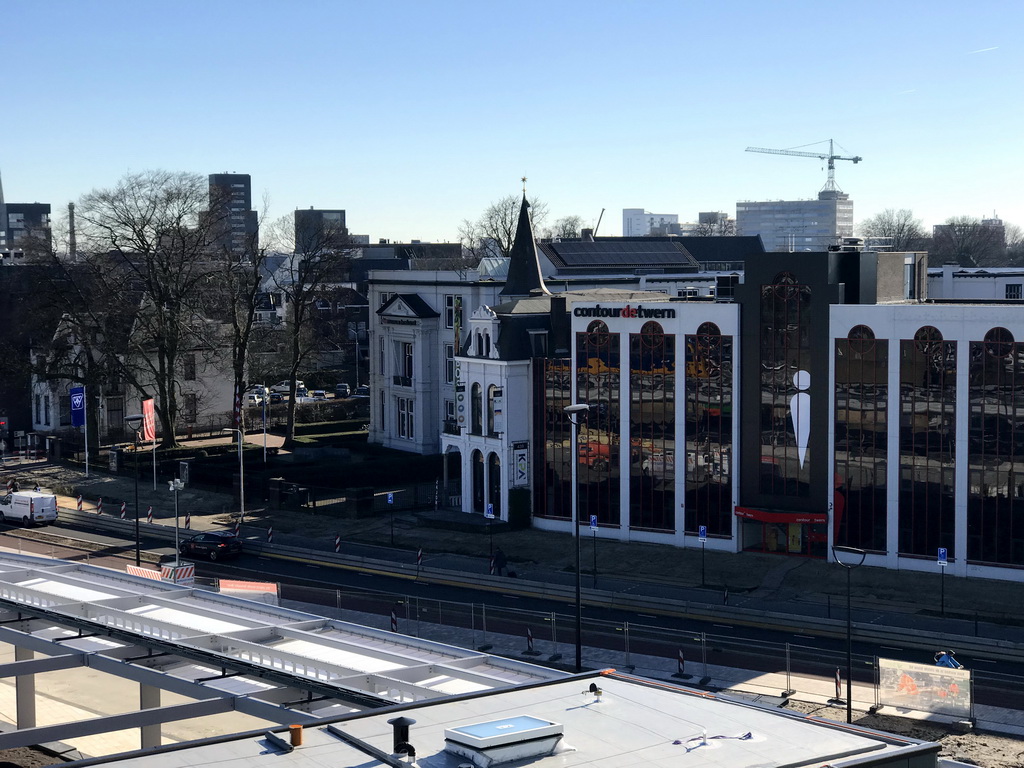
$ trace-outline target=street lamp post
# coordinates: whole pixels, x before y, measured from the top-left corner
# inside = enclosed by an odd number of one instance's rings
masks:
[[[179,566],[180,562],[179,525],[179,511],[178,500],[179,492],[184,489],[185,483],[176,477],[174,480],[169,481],[169,489],[174,495],[175,525],[175,570]],[[175,571],[175,580],[177,577],[177,569]]]
[[[245,502],[244,491],[244,469],[243,450],[244,434],[241,429],[229,428],[222,428],[222,433],[232,432],[238,434],[238,453],[240,473],[240,506],[239,529],[244,521]]]
[[[833,556],[837,563],[845,569],[847,574],[847,609],[846,614],[847,622],[846,696],[847,722],[852,724],[852,589],[851,578],[853,570],[863,564],[866,554],[864,550],[851,547],[833,546]],[[860,559],[856,562],[843,562],[839,557],[839,553],[847,554]]]
[[[134,528],[135,540],[135,566],[141,566],[141,551],[139,517],[139,476],[138,453],[140,443],[139,438],[139,432],[145,417],[141,414],[136,414],[125,417],[124,422],[134,433],[134,494],[135,516]]]
[[[575,619],[576,661],[576,673],[582,672],[582,591],[581,568],[581,549],[578,472],[579,468],[579,420],[590,410],[590,405],[586,403],[577,403],[565,407],[564,411],[567,415],[572,425],[573,463],[573,476],[576,481],[573,486],[574,507],[573,512],[573,533],[575,540],[575,564],[576,582],[575,587],[576,615]]]

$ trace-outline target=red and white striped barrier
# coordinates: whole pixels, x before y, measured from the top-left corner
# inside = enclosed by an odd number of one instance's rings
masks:
[[[189,530],[191,526],[191,516],[190,512],[186,512],[185,516],[184,529]]]
[[[398,622],[396,610],[393,608],[390,615],[391,623],[391,631],[398,633]]]
[[[335,553],[339,553],[341,544],[341,537],[338,533],[335,538],[334,549]]]
[[[161,579],[165,581],[171,581],[176,583],[183,582],[193,582],[195,578],[195,568],[194,564],[177,565],[177,569],[173,566],[169,566],[165,565],[161,567]]]
[[[685,675],[685,658],[683,650],[679,648],[678,655],[677,674],[681,676]]]
[[[841,676],[839,668],[836,668],[835,679],[835,689],[836,693],[835,698],[837,701],[842,699],[842,687]]]
[[[272,545],[273,541],[273,528],[271,525],[267,530],[267,543]]]
[[[126,519],[126,502],[123,501],[120,507],[120,519]]]
[[[236,523],[234,529],[234,534],[236,537],[239,536],[240,532],[241,518],[237,518],[239,519],[236,519]]]
[[[417,568],[420,568],[422,566],[423,556],[423,552],[422,548],[417,549],[416,562]]]
[[[148,506],[147,511],[147,522],[151,524],[153,521],[153,511],[152,506]]]
[[[96,510],[97,510],[97,514],[103,514],[103,500],[101,496],[98,500]]]
[[[77,511],[82,513],[83,509],[83,498],[80,494],[77,498]]]
[[[139,576],[151,579],[158,580],[162,580],[162,572],[159,570],[155,570],[132,565],[127,565],[127,572],[131,575]]]
[[[489,560],[489,575],[495,575],[495,560],[493,554]]]
[[[534,639],[532,633],[532,631],[528,626],[527,631],[527,653],[535,653],[534,644]]]

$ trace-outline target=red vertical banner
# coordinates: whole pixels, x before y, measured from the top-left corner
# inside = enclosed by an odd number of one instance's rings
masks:
[[[142,401],[142,412],[143,416],[142,433],[142,437],[144,441],[151,442],[155,441],[156,437],[155,408],[155,401],[152,397]]]

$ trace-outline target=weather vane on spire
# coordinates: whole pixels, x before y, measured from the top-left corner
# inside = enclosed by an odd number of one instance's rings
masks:
[[[527,176],[522,176],[521,179],[523,186],[523,193],[525,197],[526,192],[526,188]]]

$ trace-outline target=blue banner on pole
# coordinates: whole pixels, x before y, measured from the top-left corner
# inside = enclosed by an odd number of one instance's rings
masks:
[[[71,411],[71,425],[74,427],[81,427],[85,425],[86,421],[86,399],[84,386],[72,387],[69,392]]]

